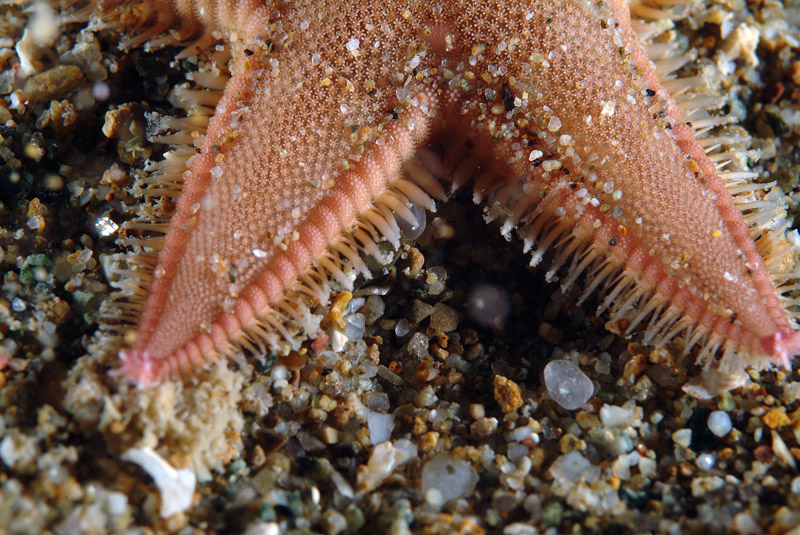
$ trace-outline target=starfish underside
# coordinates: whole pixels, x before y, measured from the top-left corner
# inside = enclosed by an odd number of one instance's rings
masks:
[[[714,132],[729,121],[706,114],[707,99],[693,96],[693,81],[672,74],[686,61],[665,42],[643,48],[639,40],[654,27],[630,17],[668,17],[658,6],[618,2],[558,1],[517,2],[297,1],[278,7],[253,0],[215,3],[162,0],[130,7],[128,3],[107,2],[91,7],[103,20],[119,19],[139,28],[126,47],[148,41],[199,39],[180,56],[189,56],[221,34],[227,45],[201,53],[200,70],[189,76],[194,85],[175,90],[191,109],[187,119],[167,119],[157,126],[174,132],[155,139],[176,145],[143,182],[145,196],[180,197],[169,220],[132,222],[127,229],[149,235],[124,241],[136,250],[126,258],[120,294],[107,310],[107,332],[127,333],[121,372],[141,386],[240,349],[287,351],[318,330],[310,309],[329,300],[331,280],[349,289],[358,273],[370,278],[369,257],[386,263],[384,241],[398,247],[403,231],[418,224],[417,207],[432,209],[453,190],[470,184],[490,219],[502,220],[505,234],[515,230],[531,253],[533,266],[552,253],[547,279],[559,279],[565,289],[581,280],[585,285],[582,299],[601,291],[601,311],[610,308],[613,320],[624,319],[628,335],[642,329],[645,343],[660,345],[681,337],[687,349],[700,345],[699,359],[725,371],[775,361],[786,364],[800,344],[785,292],[792,289],[779,201],[765,194],[770,185],[751,183],[754,174],[734,166],[742,154],[742,135]],[[173,27],[170,37],[156,37]]]

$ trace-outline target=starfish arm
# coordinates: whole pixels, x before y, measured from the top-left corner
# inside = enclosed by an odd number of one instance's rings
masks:
[[[718,353],[729,362],[758,364],[765,359],[787,363],[799,340],[750,232],[718,172],[649,61],[632,27],[626,3],[541,0],[535,3],[454,1],[435,6],[394,1],[299,1],[274,9],[257,1],[207,3],[183,1],[167,4],[169,15],[217,30],[229,40],[231,74],[196,154],[186,158],[191,167],[155,269],[133,349],[123,355],[126,374],[139,383],[193,366],[257,339],[273,348],[297,342],[292,323],[315,335],[307,297],[326,302],[331,278],[350,288],[354,269],[365,270],[360,255],[380,256],[379,240],[399,244],[399,219],[414,219],[407,190],[428,205],[426,194],[443,197],[442,182],[451,182],[453,189],[472,183],[475,199],[484,203],[489,217],[502,220],[504,234],[515,229],[532,253],[532,265],[552,255],[547,280],[562,278],[565,288],[587,274],[586,294],[602,291],[601,310],[610,309],[612,322],[626,322],[629,334],[641,323],[647,343],[662,344],[685,335],[685,345],[701,344],[700,358],[711,364]],[[154,363],[144,372],[134,369],[135,362]],[[151,12],[145,20],[162,20]]]
[[[386,82],[376,91],[367,82],[379,74],[364,67],[353,69],[349,64],[355,57],[380,54],[375,50],[358,53],[355,37],[341,43],[339,53],[327,66],[313,64],[305,48],[284,47],[258,59],[242,54],[231,69],[235,74],[228,83],[192,164],[162,249],[133,352],[174,363],[157,368],[166,373],[214,353],[224,352],[233,340],[241,340],[254,329],[272,329],[290,319],[284,311],[303,304],[289,295],[298,291],[304,278],[317,271],[315,264],[355,226],[373,224],[384,237],[392,239],[392,226],[374,211],[400,175],[400,168],[428,133],[430,117],[437,105],[435,92],[423,87],[407,86],[400,100],[394,87]],[[345,13],[339,25],[328,29],[332,40],[337,27],[352,27],[366,33],[364,21]],[[354,98],[361,100],[361,106],[347,104]],[[338,270],[333,263],[323,261],[321,265]],[[297,14],[294,22],[301,26],[302,14]],[[323,28],[307,28],[307,32],[323,32]],[[292,338],[284,328],[283,338]]]

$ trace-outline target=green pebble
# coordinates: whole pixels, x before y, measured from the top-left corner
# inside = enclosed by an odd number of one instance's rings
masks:
[[[718,396],[717,403],[717,408],[722,411],[726,412],[730,412],[736,408],[736,403],[733,397],[729,391],[724,391]]]
[[[260,522],[272,522],[276,520],[277,516],[274,508],[271,503],[266,502],[262,504],[257,516],[257,520]]]
[[[542,512],[542,521],[545,527],[556,527],[560,525],[563,517],[564,507],[559,501],[551,501],[544,505]]]
[[[349,535],[359,533],[365,522],[365,516],[361,509],[356,504],[352,503],[345,509],[344,514],[347,521],[348,527],[345,533]]]
[[[93,294],[78,290],[71,292],[71,294],[76,303],[84,307],[90,301],[93,296]]]
[[[49,258],[43,254],[35,254],[27,257],[20,271],[20,282],[26,286],[31,286],[37,282],[36,277],[36,268],[43,267],[49,270],[51,263]]]
[[[298,517],[302,515],[304,508],[302,499],[299,493],[295,492],[287,493],[287,507],[290,514],[294,517]]]

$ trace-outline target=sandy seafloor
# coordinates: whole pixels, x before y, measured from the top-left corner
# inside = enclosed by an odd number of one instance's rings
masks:
[[[320,312],[330,330],[356,335],[338,355],[328,351],[244,358],[199,372],[196,379],[138,392],[109,374],[115,357],[87,351],[97,328],[100,304],[109,296],[118,227],[138,209],[135,182],[148,158],[158,159],[167,147],[147,140],[145,113],[178,114],[169,93],[193,62],[170,63],[177,49],[118,51],[120,36],[113,28],[88,33],[83,23],[66,24],[33,52],[32,62],[23,62],[14,50],[28,21],[27,2],[0,1],[0,473],[0,534],[199,533],[297,534],[414,533],[434,534],[639,533],[800,533],[800,380],[796,372],[752,371],[746,385],[704,401],[689,397],[680,387],[698,372],[675,346],[656,351],[613,333],[620,329],[593,314],[597,302],[576,307],[577,288],[564,295],[537,270],[530,271],[518,240],[506,242],[464,193],[428,217],[426,232],[399,254],[391,270]],[[708,75],[712,91],[734,95],[723,110],[738,117],[763,157],[753,168],[788,196],[787,218],[795,217],[798,184],[800,116],[800,3],[733,1],[695,5],[669,37],[698,52],[699,61],[685,66],[685,75],[700,71]],[[545,364],[562,358],[572,362],[593,384],[594,394],[581,408],[567,411],[552,399],[543,381]],[[478,287],[500,289],[510,315],[493,330],[469,318],[469,295]],[[160,475],[199,479],[195,487],[167,493],[137,464],[121,458],[130,448],[149,459],[165,459]],[[790,250],[784,259],[790,272],[799,256]],[[167,202],[149,210],[170,210]]]

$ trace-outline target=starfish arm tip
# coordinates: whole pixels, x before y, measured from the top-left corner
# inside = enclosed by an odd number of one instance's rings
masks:
[[[787,370],[792,370],[792,358],[796,355],[800,354],[800,331],[787,328],[765,337],[761,341],[762,345],[769,354]]]
[[[121,363],[119,367],[112,371],[112,375],[124,377],[138,388],[143,389],[157,384],[160,375],[159,370],[160,367],[158,361],[148,351],[136,350],[132,349],[130,350],[120,350],[118,355]]]

